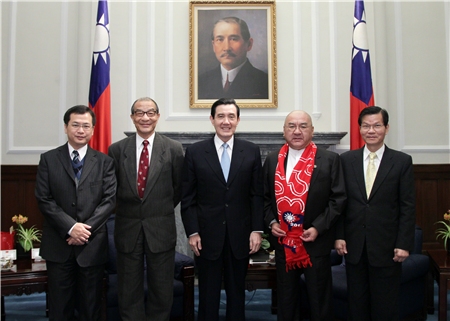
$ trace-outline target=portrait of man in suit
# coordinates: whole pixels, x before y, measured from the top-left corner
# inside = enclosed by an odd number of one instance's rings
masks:
[[[173,278],[176,238],[175,208],[181,199],[181,177],[183,162],[183,150],[181,144],[155,131],[160,115],[159,107],[153,99],[146,97],[137,99],[132,105],[130,116],[136,128],[136,133],[111,145],[107,153],[114,159],[117,181],[117,202],[115,230],[115,243],[117,252],[118,294],[119,311],[122,320],[140,320],[169,321],[173,298]],[[145,301],[144,288],[145,281],[149,290]],[[146,281],[144,276],[144,265],[146,269]]]
[[[399,291],[401,278],[402,263],[408,256],[414,245],[415,221],[415,202],[413,168],[411,156],[389,148],[384,142],[385,138],[389,131],[389,116],[386,110],[376,106],[371,106],[362,110],[358,119],[361,135],[365,143],[364,147],[344,153],[341,156],[348,199],[347,207],[338,223],[335,247],[338,253],[345,256],[348,291],[349,313],[349,320],[398,320]]]
[[[316,146],[312,140],[314,129],[310,115],[303,111],[297,110],[287,114],[283,128],[283,135],[286,141],[279,151],[274,151],[267,156],[263,167],[264,189],[264,205],[265,221],[275,239],[271,243],[275,248],[277,279],[278,308],[277,321],[290,321],[299,319],[301,297],[300,278],[304,273],[311,313],[310,321],[333,320],[332,291],[332,281],[330,255],[335,236],[335,224],[345,207],[346,195],[339,155]]]
[[[263,192],[261,170],[262,166],[259,147],[253,143],[235,138],[234,134],[240,119],[240,108],[233,99],[219,99],[212,105],[210,120],[216,131],[214,137],[191,145],[186,150],[183,173],[181,212],[183,222],[190,246],[195,255],[198,272],[199,304],[198,309],[198,321],[218,321],[221,289],[223,280],[227,299],[226,320],[245,321],[245,278],[249,261],[249,255],[257,252],[260,248],[263,229]]]
[[[261,41],[261,39],[254,40],[251,36],[249,28],[246,22],[242,19],[235,16],[230,16],[219,19],[215,22],[211,31],[210,40],[210,47],[214,53],[216,60],[215,67],[209,70],[199,73],[198,80],[198,99],[217,99],[224,97],[239,99],[269,99],[269,89],[268,76],[267,72],[254,67],[247,56],[253,47],[254,41]],[[199,66],[202,62],[199,59]]]
[[[41,155],[37,172],[35,194],[39,208],[44,217],[43,231],[40,254],[46,261],[48,280],[48,298],[49,320],[100,320],[100,314],[104,272],[107,260],[108,244],[105,222],[115,209],[116,182],[113,160],[108,156],[89,147],[88,143],[94,133],[96,118],[94,113],[88,106],[78,105],[67,110],[64,116],[64,129],[68,139],[67,143]]]

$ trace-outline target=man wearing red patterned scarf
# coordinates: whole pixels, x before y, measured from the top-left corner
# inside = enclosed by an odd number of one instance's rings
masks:
[[[275,246],[276,254],[278,306],[277,321],[292,321],[299,318],[301,302],[300,277],[304,272],[311,314],[310,320],[333,320],[332,299],[332,287],[330,253],[334,243],[334,224],[345,207],[346,195],[342,169],[338,154],[317,147],[312,141],[314,129],[310,115],[303,111],[296,110],[288,114],[285,120],[283,131],[286,142],[280,149],[268,155],[264,163],[265,213],[265,220],[276,240],[271,243]]]

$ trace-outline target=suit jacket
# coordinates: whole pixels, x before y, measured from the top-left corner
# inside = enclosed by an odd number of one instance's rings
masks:
[[[335,224],[344,209],[346,200],[346,194],[341,165],[339,155],[335,153],[319,148],[318,147],[315,158],[315,164],[310,183],[308,195],[305,207],[304,222],[303,229],[305,230],[311,227],[315,227],[320,234],[314,242],[305,242],[303,243],[309,255],[316,256],[329,255],[334,244],[335,236]],[[278,157],[279,151],[275,151],[268,155],[264,164],[264,180],[265,200],[264,204],[265,220],[267,227],[275,218],[279,223],[275,194],[275,173],[278,162]]]
[[[105,224],[109,216],[113,213],[115,205],[116,181],[113,160],[106,155],[88,147],[79,183],[77,188],[67,143],[41,155],[37,173],[35,193],[40,211],[44,216],[43,235],[39,254],[46,260],[61,263],[66,262],[73,251],[80,266],[84,267],[102,264],[107,262],[108,244]],[[77,221],[91,226],[91,235],[89,239],[89,243],[81,246],[69,245],[66,240],[69,237],[67,233]]]
[[[176,243],[176,230],[174,209],[181,199],[181,175],[183,160],[183,151],[181,143],[159,134],[155,133],[146,187],[143,199],[138,196],[137,185],[136,134],[130,136],[109,146],[108,154],[114,159],[118,184],[117,191],[117,202],[115,232],[115,242],[117,250],[128,254],[134,249],[140,229],[143,228],[148,245],[151,251],[155,253],[164,252],[174,248]]]
[[[212,261],[216,259],[221,255],[227,233],[234,256],[238,259],[243,259],[249,255],[249,236],[252,231],[263,231],[263,189],[261,171],[262,166],[259,147],[253,143],[235,138],[232,154],[228,182],[224,178],[213,138],[193,144],[187,148],[184,162],[181,211],[183,221],[187,236],[199,232],[202,242],[201,256]]]
[[[395,248],[412,251],[414,243],[415,219],[415,206],[414,183],[412,160],[410,156],[404,153],[386,147],[368,200],[366,193],[363,164],[363,148],[347,152],[341,155],[348,197],[348,204],[342,219],[339,223],[337,238],[346,240],[347,252],[346,261],[355,264],[360,260],[364,245],[366,246],[368,258],[371,265],[376,266],[390,266],[396,264],[393,260]]]
[[[233,81],[227,93],[224,92],[222,82],[222,76],[220,66],[200,75],[198,83],[198,99],[217,99],[222,98],[245,99],[268,99],[268,74],[256,68],[247,60]]]

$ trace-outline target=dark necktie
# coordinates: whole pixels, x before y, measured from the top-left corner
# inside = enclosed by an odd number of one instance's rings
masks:
[[[149,164],[149,155],[147,145],[148,147],[149,142],[146,140],[144,140],[143,143],[144,146],[140,156],[138,174],[137,183],[138,193],[140,198],[143,198],[146,185],[146,182]]]
[[[74,150],[73,153],[73,158],[72,160],[73,164],[72,164],[75,175],[75,177],[78,179],[76,180],[80,180],[83,164],[80,162],[79,155],[78,151]]]
[[[229,80],[228,79],[228,73],[227,76],[226,82],[224,86],[224,92],[227,92],[229,90],[230,84]]]
[[[221,165],[225,180],[226,181],[227,181],[229,173],[230,167],[230,158],[227,151],[228,145],[227,143],[223,143],[223,152],[221,158]]]

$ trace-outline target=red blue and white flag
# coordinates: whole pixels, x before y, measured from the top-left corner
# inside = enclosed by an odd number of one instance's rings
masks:
[[[360,113],[365,107],[374,105],[374,95],[371,74],[370,59],[367,34],[364,4],[364,0],[355,0],[353,31],[352,67],[351,74],[350,97],[350,149],[357,149],[363,146],[364,142],[361,137],[359,129],[358,118]]]
[[[97,21],[95,31],[95,36],[92,63],[90,84],[89,97],[89,106],[94,112],[96,116],[96,122],[94,134],[90,142],[91,147],[106,154],[108,148],[111,143],[111,110],[110,87],[110,44],[109,21],[108,7],[107,0],[99,0],[98,4]]]

